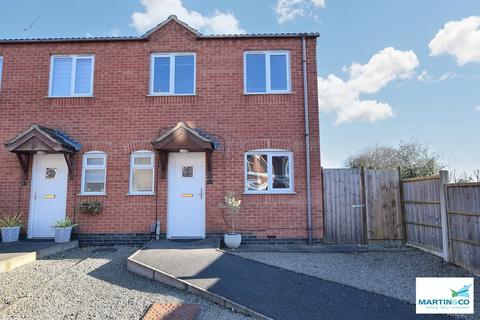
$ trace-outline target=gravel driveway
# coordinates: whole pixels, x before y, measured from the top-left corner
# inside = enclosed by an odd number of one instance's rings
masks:
[[[201,313],[199,319],[247,319],[242,315],[233,313],[226,309],[193,295],[141,277],[126,271],[126,258],[134,252],[136,248],[116,247],[117,252],[100,251],[96,248],[87,248],[75,249],[56,255],[44,260],[40,260],[19,268],[11,272],[0,274],[0,319],[139,319],[149,305],[155,302],[172,303],[196,303],[201,305]]]
[[[472,277],[473,275],[461,268],[450,264],[444,263],[442,259],[433,255],[414,249],[409,250],[403,250],[372,252],[350,253],[304,253],[282,252],[235,252],[236,255],[301,273],[366,290],[410,302],[415,304],[415,277]],[[464,317],[470,319],[480,319],[480,277],[475,276],[475,315]]]

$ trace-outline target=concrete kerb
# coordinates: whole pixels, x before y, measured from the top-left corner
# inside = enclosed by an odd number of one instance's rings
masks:
[[[153,241],[151,241],[127,258],[127,270],[147,278],[191,293],[204,298],[214,303],[237,312],[257,319],[268,320],[273,320],[273,319],[251,309],[245,306],[220,295],[208,291],[202,288],[189,283],[174,276],[150,266],[142,263],[134,259],[134,258],[141,250],[149,245]]]
[[[26,252],[17,254],[7,259],[0,261],[0,273],[7,272],[14,270],[14,269],[34,261],[38,259],[44,258],[58,253],[78,247],[78,242],[77,240],[65,243],[59,243],[52,246],[40,249],[36,251]]]

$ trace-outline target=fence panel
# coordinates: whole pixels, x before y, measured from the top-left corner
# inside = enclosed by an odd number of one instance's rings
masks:
[[[354,168],[352,169],[324,169],[323,173],[324,181],[324,197],[325,241],[331,243],[353,243],[358,244],[364,242],[363,229],[362,199],[361,170]]]
[[[480,273],[480,183],[469,183],[467,184],[450,184],[446,186],[447,194],[447,208],[449,219],[449,233],[452,255],[451,257],[454,263],[475,271]]]
[[[406,238],[406,243],[415,246],[419,247],[437,255],[442,256],[442,230],[440,200],[440,179],[438,175],[431,177],[407,179],[402,181],[402,199],[404,211],[404,218]]]
[[[367,237],[369,242],[374,241],[399,240],[403,240],[403,223],[401,206],[400,183],[399,171],[393,170],[371,170],[367,169],[364,171],[365,191],[365,201],[367,229]]]

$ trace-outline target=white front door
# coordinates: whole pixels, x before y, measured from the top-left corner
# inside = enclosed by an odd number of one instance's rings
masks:
[[[185,239],[194,238],[205,238],[205,183],[206,157],[204,152],[189,152],[187,153],[169,153],[168,166],[168,200],[167,233],[167,238],[181,238]]]
[[[52,225],[57,221],[64,218],[66,214],[66,203],[68,175],[68,168],[63,154],[47,154],[45,155],[34,155],[32,174],[32,184],[29,219],[28,234],[28,238],[49,238],[54,237],[55,233]]]

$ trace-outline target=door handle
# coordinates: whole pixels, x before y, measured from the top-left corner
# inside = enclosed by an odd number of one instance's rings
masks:
[[[202,200],[203,198],[203,188],[201,188],[200,193],[199,195]]]

